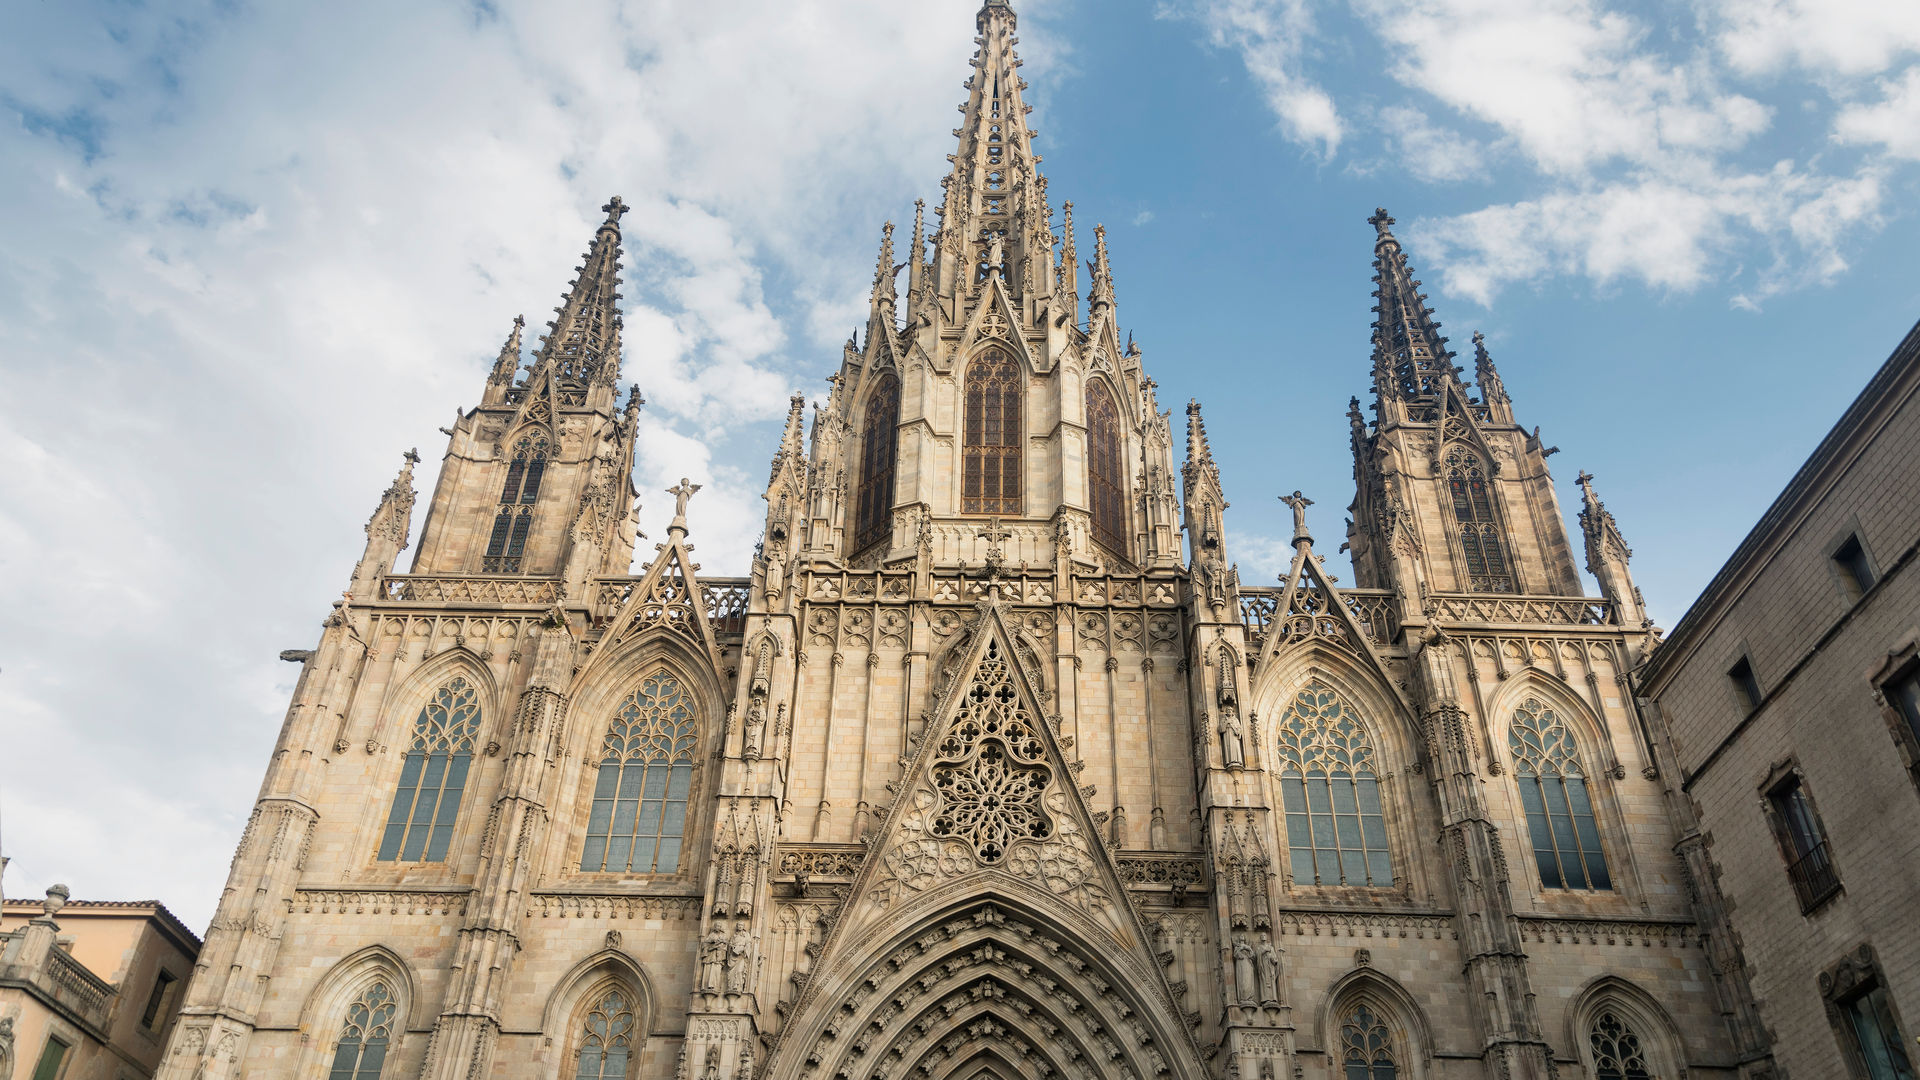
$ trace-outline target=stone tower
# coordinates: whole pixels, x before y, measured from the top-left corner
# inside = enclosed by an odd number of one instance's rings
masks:
[[[695,486],[681,482],[667,535],[635,574],[632,457],[641,401],[619,402],[619,199],[613,200],[531,366],[523,369],[518,319],[479,401],[454,427],[410,574],[390,572],[410,530],[412,455],[368,524],[368,548],[304,669],[167,1058],[166,1077],[637,1077],[684,1080],[1411,1077],[1730,1074],[1743,1060],[1727,1022],[1743,998],[1674,847],[1682,839],[1624,677],[1651,639],[1614,521],[1589,498],[1588,558],[1605,595],[1584,597],[1538,437],[1524,432],[1483,348],[1473,394],[1462,381],[1380,213],[1374,424],[1353,407],[1355,588],[1338,586],[1315,552],[1307,496],[1292,493],[1294,560],[1279,585],[1245,585],[1231,558],[1225,478],[1192,402],[1177,490],[1171,419],[1118,316],[1114,265],[1100,228],[1083,269],[1069,202],[1055,216],[1027,122],[1011,8],[984,5],[955,155],[931,223],[918,203],[903,252],[883,227],[868,313],[810,421],[796,395],[769,471],[764,540],[746,576],[704,578],[692,556]]]

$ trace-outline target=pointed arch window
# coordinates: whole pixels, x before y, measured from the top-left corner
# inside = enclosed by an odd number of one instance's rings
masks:
[[[481,719],[478,691],[465,677],[455,677],[436,691],[418,714],[377,857],[379,861],[438,862],[445,858],[472,759],[473,745]]]
[[[328,1075],[328,1080],[379,1080],[390,1045],[397,1006],[392,992],[384,982],[376,982],[368,987],[349,1007]]]
[[[892,372],[880,377],[868,399],[863,418],[862,452],[854,550],[860,551],[891,535],[891,513],[894,497],[900,399],[900,381]]]
[[[1650,1070],[1639,1036],[1618,1014],[1611,1010],[1604,1010],[1596,1017],[1589,1031],[1589,1041],[1593,1055],[1597,1080],[1658,1080]]]
[[[967,372],[965,387],[964,450],[962,508],[964,513],[1017,516],[1023,513],[1023,383],[1018,362],[1006,351],[993,349],[975,359]]]
[[[499,506],[483,562],[483,573],[520,573],[524,551],[532,522],[532,507],[536,504],[551,446],[544,435],[526,435],[517,440],[500,497]]]
[[[1572,732],[1547,704],[1530,697],[1516,710],[1509,732],[1509,745],[1532,846],[1543,887],[1604,890],[1612,888],[1589,793]]]
[[[662,668],[647,677],[624,701],[605,737],[581,864],[582,872],[672,873],[677,869],[683,841],[697,738],[697,715],[693,699],[674,676]]]
[[[1089,506],[1094,539],[1111,551],[1125,557],[1128,551],[1127,503],[1123,453],[1124,439],[1118,409],[1111,394],[1099,382],[1089,382],[1085,395],[1088,441]]]
[[[1373,749],[1367,729],[1353,710],[1326,684],[1316,681],[1303,688],[1288,707],[1278,726],[1278,762],[1293,881],[1298,885],[1392,886],[1393,878]]]
[[[1485,467],[1478,456],[1457,444],[1447,452],[1444,462],[1455,526],[1465,564],[1469,590],[1479,592],[1516,592],[1512,568],[1494,509]]]
[[[623,1080],[627,1077],[636,1023],[631,997],[624,988],[613,988],[598,994],[598,999],[585,1018],[575,1072],[575,1080]]]
[[[1344,1080],[1398,1080],[1398,1070],[1391,1031],[1383,1018],[1370,1004],[1355,1005],[1344,1017],[1341,1030],[1341,1061]]]

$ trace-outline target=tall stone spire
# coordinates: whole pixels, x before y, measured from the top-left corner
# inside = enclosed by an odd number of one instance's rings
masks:
[[[416,450],[409,450],[396,478],[385,492],[366,526],[367,542],[361,559],[354,570],[349,590],[355,600],[369,600],[376,597],[381,577],[391,572],[396,557],[406,546],[416,494],[413,484],[413,467],[421,458]]]
[[[1022,95],[1027,85],[1016,73],[1021,63],[1014,51],[1016,15],[1003,0],[990,0],[977,13],[978,32],[962,126],[954,131],[958,141],[939,213],[938,293],[944,298],[969,297],[987,280],[989,255],[999,254],[1005,287],[1018,297],[1030,285],[1043,293],[1051,291],[1051,275],[1041,271],[1052,263],[1050,216],[1037,168],[1041,159],[1034,153]]]
[[[1389,397],[1407,403],[1430,401],[1440,391],[1440,383],[1452,374],[1451,354],[1444,349],[1447,339],[1437,334],[1440,324],[1432,319],[1433,311],[1425,306],[1426,296],[1418,291],[1421,283],[1413,278],[1401,245],[1389,229],[1395,220],[1381,207],[1367,220],[1376,228],[1374,294],[1377,317],[1373,337],[1376,389],[1383,406]]]
[[[550,375],[561,382],[611,387],[619,380],[621,319],[618,309],[621,235],[619,221],[628,208],[617,194],[602,209],[607,215],[595,235],[561,305],[555,308],[557,318],[547,324],[551,332],[545,335],[528,382],[535,383]]]
[[[1090,319],[1097,319],[1111,311],[1115,301],[1111,269],[1104,225],[1096,225],[1095,231],[1096,239],[1095,257],[1090,266]]]
[[[1614,606],[1619,625],[1633,627],[1645,625],[1645,611],[1640,592],[1634,584],[1629,565],[1631,552],[1612,515],[1597,496],[1592,485],[1593,475],[1582,470],[1576,478],[1582,493],[1582,507],[1578,516],[1584,537],[1587,569],[1599,583],[1603,594]]]
[[[884,224],[870,300],[873,311],[877,314],[884,304],[890,312],[897,298],[895,279],[899,268],[894,262],[894,250],[892,238],[894,229],[893,223],[889,221]]]

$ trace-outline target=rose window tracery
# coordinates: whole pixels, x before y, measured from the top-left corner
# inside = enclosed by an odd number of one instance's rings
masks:
[[[930,775],[940,803],[928,826],[932,837],[958,839],[969,845],[981,864],[1002,862],[1013,844],[1022,840],[1044,840],[1054,834],[1053,822],[1041,799],[1053,775],[1045,763],[1043,744],[1015,689],[1011,666],[997,639],[989,642],[959,710],[938,746]]]

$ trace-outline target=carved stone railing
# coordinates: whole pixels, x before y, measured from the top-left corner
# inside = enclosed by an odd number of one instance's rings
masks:
[[[552,579],[500,576],[388,575],[382,578],[380,597],[386,601],[446,604],[470,604],[484,606],[528,606],[547,607],[559,602],[562,594],[562,583]]]
[[[1302,637],[1318,634],[1338,639],[1346,637],[1345,624],[1325,608],[1319,589],[1304,586],[1297,592],[1293,610],[1282,615],[1277,609],[1285,594],[1284,587],[1272,586],[1243,587],[1240,591],[1240,615],[1252,641],[1259,642],[1274,630],[1276,619],[1287,626],[1289,634]],[[1390,644],[1395,632],[1390,590],[1340,589],[1338,594],[1375,644]]]
[[[1612,622],[1611,604],[1606,599],[1492,594],[1433,594],[1428,599],[1434,617],[1445,622],[1502,625],[1607,625]]]
[[[750,578],[712,578],[700,580],[703,600],[716,634],[723,636],[737,636],[743,632],[750,595]],[[602,626],[615,616],[644,577],[638,576],[595,579],[592,594],[595,626]]]
[[[352,915],[464,915],[472,890],[468,888],[448,890],[322,889],[297,889],[286,902],[288,912]]]
[[[61,948],[51,946],[38,964],[14,963],[0,965],[0,984],[25,985],[78,1017],[97,1032],[104,1032],[109,1018],[109,1009],[116,991],[115,987],[92,973]],[[0,953],[22,939],[28,927],[8,935],[0,935]]]
[[[1122,852],[1116,856],[1116,863],[1123,882],[1130,887],[1162,887],[1181,890],[1203,887],[1205,879],[1205,865],[1201,857],[1163,854],[1135,854]]]
[[[849,881],[859,870],[865,858],[866,848],[860,845],[792,845],[781,847],[775,873],[781,876],[791,876],[803,873],[815,881]]]

